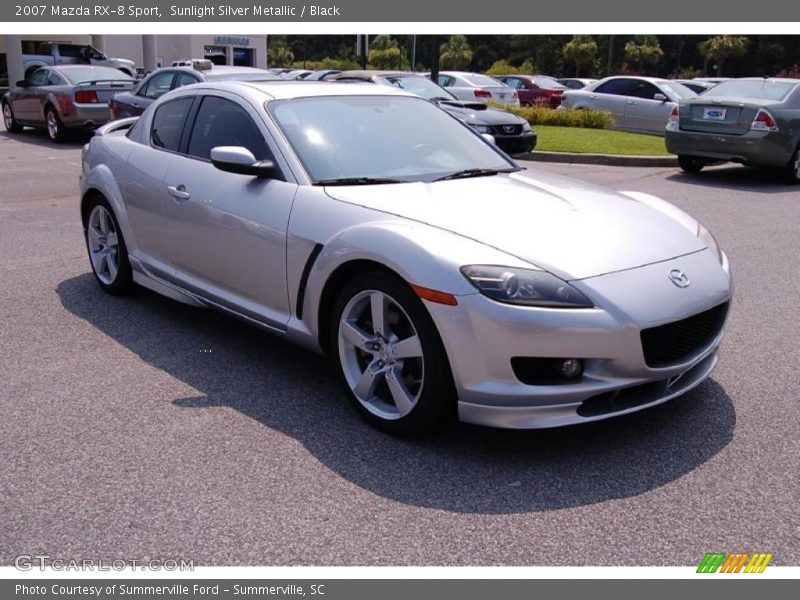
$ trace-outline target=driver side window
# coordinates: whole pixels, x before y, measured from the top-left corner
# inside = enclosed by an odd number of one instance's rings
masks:
[[[212,96],[206,96],[203,100],[196,117],[191,133],[187,154],[193,157],[209,160],[211,149],[218,146],[239,146],[247,148],[258,161],[273,158],[260,131],[247,112],[235,102],[223,98]]]
[[[30,78],[28,84],[30,86],[42,86],[47,84],[48,77],[49,73],[46,69],[38,69]]]

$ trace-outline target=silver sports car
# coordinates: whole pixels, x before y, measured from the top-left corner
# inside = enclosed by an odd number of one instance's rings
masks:
[[[706,228],[673,205],[643,192],[618,193],[561,177],[524,170],[475,131],[430,102],[402,90],[379,86],[286,81],[282,82],[208,82],[180,88],[163,96],[140,116],[108,124],[85,147],[82,158],[81,213],[91,267],[101,288],[113,294],[125,293],[136,283],[192,305],[218,309],[333,358],[352,404],[372,423],[395,432],[431,429],[452,415],[468,422],[508,428],[541,428],[593,421],[663,403],[699,385],[714,368],[733,291],[728,260]]]

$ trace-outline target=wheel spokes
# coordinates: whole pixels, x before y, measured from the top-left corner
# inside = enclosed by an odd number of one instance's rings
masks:
[[[375,395],[375,391],[379,383],[386,376],[386,369],[378,366],[378,361],[373,361],[365,369],[353,390],[358,398],[365,402],[369,402]]]
[[[376,335],[381,335],[384,339],[388,339],[390,332],[388,322],[388,299],[383,293],[377,292],[373,292],[370,296],[370,306],[373,329]]]
[[[369,335],[356,325],[349,321],[343,321],[341,325],[341,333],[348,342],[357,348],[364,351],[370,352],[374,349],[371,346],[375,337]]]
[[[400,359],[422,357],[422,349],[419,338],[415,335],[411,336],[395,343],[393,345],[394,352],[393,353],[395,358]]]
[[[402,374],[402,367],[396,365],[387,371],[385,375],[386,381],[391,395],[399,414],[401,417],[409,413],[413,408],[416,400],[405,384]]]

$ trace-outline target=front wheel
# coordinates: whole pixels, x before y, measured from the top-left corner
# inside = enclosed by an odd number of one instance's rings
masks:
[[[132,268],[130,264],[124,239],[118,223],[110,206],[104,198],[98,196],[89,202],[85,232],[86,245],[93,273],[98,283],[103,290],[113,295],[120,295],[129,291],[133,286]]]
[[[446,421],[455,404],[451,373],[443,345],[433,322],[422,302],[402,280],[382,272],[360,274],[343,287],[334,308],[331,346],[339,369],[340,378],[354,406],[369,422],[384,430],[397,433],[426,433]]]
[[[698,157],[683,155],[678,155],[678,161],[679,165],[682,170],[688,173],[699,173],[708,163],[704,160]]]

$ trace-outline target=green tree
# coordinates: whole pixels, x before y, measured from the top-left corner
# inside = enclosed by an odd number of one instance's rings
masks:
[[[565,60],[574,63],[576,67],[575,72],[576,77],[580,76],[582,67],[591,64],[597,54],[598,48],[597,44],[591,36],[585,35],[575,35],[563,48],[562,52]]]
[[[518,71],[517,67],[516,67],[510,63],[505,59],[501,59],[494,62],[491,66],[486,72],[487,75],[507,75],[517,73]]]
[[[267,58],[269,66],[274,67],[287,67],[293,63],[295,56],[287,44],[286,36],[269,36],[268,41]]]
[[[745,55],[747,51],[749,43],[749,39],[743,36],[719,35],[698,44],[698,48],[706,60],[716,61],[717,70],[717,76],[721,76],[725,61],[729,58],[741,57]]]
[[[368,55],[368,60],[371,65],[378,69],[386,69],[399,68],[401,52],[396,40],[387,35],[377,35],[370,44],[370,49]]]
[[[626,43],[624,51],[626,60],[629,64],[634,64],[637,72],[642,73],[649,67],[655,67],[660,61],[663,58],[664,54],[657,36],[649,35],[640,35]]]
[[[449,68],[457,70],[466,68],[472,62],[473,52],[465,36],[461,35],[452,35],[448,41],[441,45],[440,52],[440,63],[443,68]]]
[[[516,72],[520,74],[532,75],[536,73],[536,66],[531,59],[526,59],[519,67]]]

